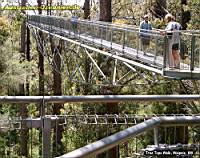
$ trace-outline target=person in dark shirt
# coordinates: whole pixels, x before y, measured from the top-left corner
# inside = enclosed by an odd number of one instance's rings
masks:
[[[72,30],[75,34],[77,32],[78,24],[78,18],[76,16],[72,16],[71,19]]]
[[[140,31],[139,29],[140,34],[141,46],[142,52],[143,50],[145,55],[146,54],[146,50],[150,43],[150,39],[149,30],[153,30],[152,29],[151,23],[147,20],[149,19],[148,15],[144,15],[143,18],[144,19],[140,24]]]

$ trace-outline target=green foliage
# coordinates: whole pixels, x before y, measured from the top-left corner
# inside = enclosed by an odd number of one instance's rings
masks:
[[[199,7],[200,9],[200,1],[196,0],[191,0],[189,4],[189,9],[191,12],[191,19],[188,25],[188,28],[191,29],[195,29],[199,30],[200,28],[200,17],[199,19],[200,12]]]
[[[2,45],[4,41],[5,41],[9,34],[9,28],[8,27],[10,24],[7,18],[8,17],[0,17],[0,42]]]

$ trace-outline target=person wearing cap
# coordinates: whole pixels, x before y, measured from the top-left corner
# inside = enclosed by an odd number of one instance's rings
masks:
[[[150,42],[150,34],[149,36],[150,31],[148,30],[152,30],[152,28],[151,24],[148,19],[149,19],[148,15],[144,15],[143,18],[143,20],[140,24],[140,28],[139,32],[141,43],[141,48],[145,55],[146,53],[147,47],[149,46]]]
[[[174,16],[170,14],[167,14],[165,17],[165,19],[167,23],[167,25],[165,29],[165,34],[166,32],[168,37],[169,51],[169,67],[178,68],[179,70],[180,66],[180,56],[179,52],[180,42],[180,34],[179,30],[183,29],[182,28],[182,26],[177,22],[175,20]]]

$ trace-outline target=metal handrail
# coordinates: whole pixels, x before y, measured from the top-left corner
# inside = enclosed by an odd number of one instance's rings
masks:
[[[34,103],[39,103],[44,101],[46,103],[58,103],[77,102],[123,102],[134,101],[143,102],[147,102],[151,101],[158,102],[156,101],[167,102],[175,102],[180,101],[184,102],[195,101],[199,101],[200,99],[200,95],[89,95],[85,96],[0,96],[0,103],[30,103],[30,102]]]
[[[122,24],[122,25],[109,22],[106,22],[94,20],[93,21],[89,20],[77,20],[77,23],[80,23],[89,24],[107,27],[107,26],[126,29],[127,30],[137,30],[138,32],[139,28],[138,27],[134,25],[132,26]],[[56,19],[60,19],[69,21],[71,20],[64,17],[53,16],[47,15],[27,15],[27,17],[30,21],[32,17],[39,18],[45,18]],[[179,32],[190,35],[195,34],[200,35],[200,30],[181,30],[177,31],[172,31],[175,32]],[[161,29],[155,29],[151,30],[144,30],[147,31],[154,33],[158,33],[163,30]]]
[[[95,156],[108,150],[118,145],[126,142],[130,139],[135,137],[140,134],[144,133],[146,131],[154,128],[161,125],[176,125],[177,127],[177,124],[181,126],[189,125],[198,124],[200,123],[200,116],[180,116],[178,117],[155,117],[144,122],[134,126],[112,135],[104,138],[91,144],[85,146],[81,148],[75,150],[57,158],[86,158]]]

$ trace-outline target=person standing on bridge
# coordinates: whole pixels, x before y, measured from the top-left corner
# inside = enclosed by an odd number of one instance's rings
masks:
[[[76,17],[75,15],[71,17],[71,18],[72,31],[75,33],[77,33],[78,25],[78,20],[77,15]]]
[[[140,28],[139,32],[141,43],[141,48],[144,53],[145,56],[147,48],[149,46],[150,42],[150,31],[148,30],[152,30],[152,26],[150,22],[149,21],[149,17],[148,15],[144,15],[143,18],[143,20],[140,24]]]
[[[177,22],[175,20],[174,16],[170,15],[172,14],[167,14],[165,17],[166,22],[168,23],[165,29],[165,33],[166,32],[168,37],[169,51],[169,67],[178,68],[179,70],[180,66],[180,56],[179,52],[180,42],[180,31],[178,31],[182,29],[182,26]]]

